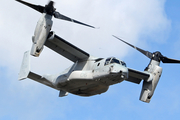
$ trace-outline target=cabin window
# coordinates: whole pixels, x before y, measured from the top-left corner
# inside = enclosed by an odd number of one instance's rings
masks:
[[[99,66],[101,64],[99,63],[96,65]]]

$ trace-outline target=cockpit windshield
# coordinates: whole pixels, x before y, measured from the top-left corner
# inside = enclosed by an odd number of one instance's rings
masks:
[[[120,61],[114,58],[113,58],[110,63],[115,63],[120,64]]]
[[[112,57],[113,58],[107,58],[105,62],[105,65],[112,64],[114,63],[121,64],[121,65],[126,67],[126,63],[117,59]]]

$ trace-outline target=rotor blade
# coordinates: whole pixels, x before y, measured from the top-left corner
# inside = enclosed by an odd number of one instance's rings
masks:
[[[164,56],[162,56],[161,59],[162,62],[165,63],[180,63],[180,60],[179,60],[168,58]]]
[[[114,37],[125,43],[130,46],[137,50],[149,58],[152,59],[153,55],[151,52],[147,51],[144,50],[132,45],[121,39],[113,35],[113,37]]]
[[[96,28],[94,27],[81,22],[75,20],[63,15],[58,12],[54,12],[54,17],[60,19],[72,22],[86,26],[93,28]]]
[[[45,12],[44,11],[44,9],[45,7],[39,5],[35,5],[21,0],[15,0],[21,3],[34,9],[40,12],[41,13]]]

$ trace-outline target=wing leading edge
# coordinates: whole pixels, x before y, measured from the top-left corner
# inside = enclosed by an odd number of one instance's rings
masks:
[[[88,59],[90,55],[84,51],[80,49],[72,44],[68,42],[62,38],[56,35],[55,34],[53,39],[47,39],[45,43],[45,47],[46,46],[56,52],[65,57],[73,62],[79,61],[80,60],[84,60]]]
[[[129,76],[127,80],[126,81],[132,82],[138,84],[142,81],[140,80],[145,80],[146,81],[150,76],[150,74],[143,72],[139,71],[129,68],[128,67],[129,75]]]

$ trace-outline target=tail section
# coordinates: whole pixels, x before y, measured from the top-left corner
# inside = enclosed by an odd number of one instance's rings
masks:
[[[48,86],[53,88],[58,90],[60,90],[56,88],[53,84],[54,76],[52,75],[47,75],[41,76],[37,74],[30,71],[30,51],[28,51],[24,53],[24,55],[21,67],[19,74],[19,80],[23,80],[27,78],[29,78],[33,80]]]

